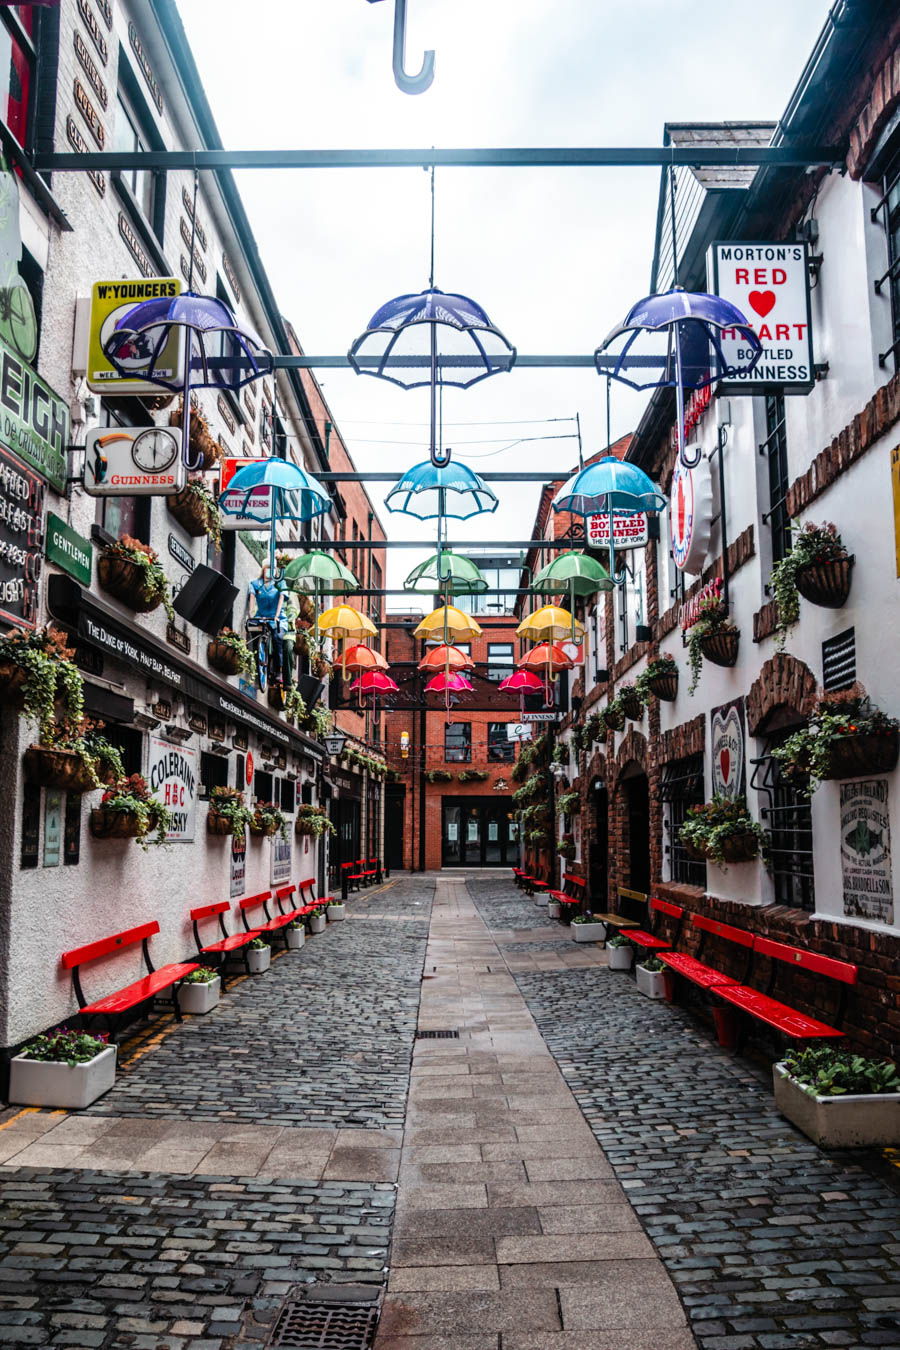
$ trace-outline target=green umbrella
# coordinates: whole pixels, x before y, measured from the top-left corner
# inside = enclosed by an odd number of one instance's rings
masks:
[[[335,556],[320,550],[313,550],[296,558],[285,566],[283,576],[288,589],[299,591],[314,591],[316,600],[315,611],[315,636],[318,641],[319,634],[319,613],[318,604],[322,589],[343,593],[358,590],[360,584],[353,573]]]
[[[489,584],[473,561],[448,549],[444,549],[414,568],[404,582],[404,586],[407,590],[441,592],[450,595],[483,594],[489,590]]]
[[[552,594],[567,594],[569,598],[569,607],[573,612],[575,596],[586,597],[601,591],[614,590],[615,586],[606,569],[598,562],[577,551],[566,551],[556,557],[536,574],[532,582],[532,590]],[[575,640],[574,616],[571,640]]]

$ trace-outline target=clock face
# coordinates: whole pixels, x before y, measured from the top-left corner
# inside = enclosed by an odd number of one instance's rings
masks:
[[[138,468],[148,473],[162,473],[174,463],[178,453],[178,443],[174,435],[165,428],[154,428],[142,432],[135,438],[131,452],[133,461]]]

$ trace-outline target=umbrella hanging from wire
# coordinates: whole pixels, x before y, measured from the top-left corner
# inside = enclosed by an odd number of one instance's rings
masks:
[[[576,663],[558,642],[544,642],[534,647],[516,662],[519,671],[542,672],[546,706],[550,706],[553,702],[552,686],[561,671],[572,669]]]
[[[517,629],[517,636],[536,642],[553,642],[570,638],[574,642],[582,642],[584,635],[584,627],[569,610],[547,603],[522,620]]]
[[[618,585],[615,564],[614,520],[615,513],[632,514],[637,511],[660,512],[668,505],[666,499],[649,477],[635,465],[612,456],[605,456],[573,474],[554,497],[552,504],[554,511],[580,515],[585,517],[601,513],[608,514],[609,526],[610,573]]]
[[[313,550],[290,561],[284,569],[283,578],[287,586],[292,590],[305,592],[312,589],[315,595],[315,636],[318,641],[319,629],[319,604],[323,589],[345,594],[359,589],[360,583],[352,572],[335,556],[320,550]]]
[[[441,669],[460,672],[474,669],[474,662],[470,656],[459,648],[453,645],[442,645],[434,648],[426,654],[418,664],[418,669],[424,671],[436,671]]]
[[[489,584],[473,561],[447,548],[416,566],[404,580],[404,589],[416,592],[433,592],[439,589],[449,598],[457,595],[484,594],[489,590]]]
[[[531,670],[521,669],[508,676],[499,684],[498,689],[502,691],[518,692],[520,696],[520,716],[524,717],[524,704],[526,695],[544,691],[544,682],[538,675]]]
[[[377,636],[377,628],[367,616],[352,606],[345,604],[340,604],[324,612],[319,618],[319,629],[325,632],[335,641],[347,641],[362,642],[371,636]],[[342,674],[346,679],[346,669],[342,661]],[[342,653],[342,658],[347,652],[346,646]]]
[[[270,567],[273,577],[275,570],[276,532],[277,520],[288,519],[302,522],[330,513],[333,504],[332,498],[323,486],[304,469],[290,461],[273,457],[256,461],[238,470],[229,482],[224,505],[219,505],[224,515],[241,515],[245,513],[253,491],[260,487],[268,487],[270,491],[271,512],[270,529]],[[236,505],[228,506],[233,499]],[[243,501],[238,501],[242,493]]]
[[[584,598],[597,593],[614,589],[614,584],[605,568],[597,561],[578,551],[566,551],[555,558],[537,573],[532,581],[532,590],[555,595],[567,591],[569,600],[569,609],[573,610],[576,596]]]

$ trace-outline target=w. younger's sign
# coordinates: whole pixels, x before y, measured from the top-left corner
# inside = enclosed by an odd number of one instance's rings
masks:
[[[720,393],[756,392],[762,387],[776,387],[787,393],[808,393],[815,385],[815,375],[810,313],[807,244],[763,242],[713,242],[707,256],[710,291],[737,306],[764,345],[761,358],[751,373],[740,380],[722,380],[717,388]],[[752,354],[737,330],[725,330],[722,336],[722,353],[729,367],[746,365]]]

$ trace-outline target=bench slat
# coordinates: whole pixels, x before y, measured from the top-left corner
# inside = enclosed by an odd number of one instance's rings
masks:
[[[694,927],[746,948],[752,948],[755,939],[753,934],[695,913],[690,917]]]
[[[266,891],[239,901],[239,909],[244,910],[263,905],[271,899],[271,891]]]
[[[238,949],[247,944],[258,935],[258,930],[252,930],[248,932],[235,934],[201,948],[201,954],[210,954],[223,953]]]
[[[755,941],[754,951],[759,954],[803,968],[850,985],[856,985],[858,977],[858,967],[817,953],[797,948],[769,939],[758,936]]]
[[[673,903],[657,897],[651,897],[649,904],[651,909],[667,915],[672,918],[681,919],[683,914],[683,907]]]
[[[152,921],[110,936],[62,954],[61,961],[63,968],[70,969],[149,938],[160,931],[158,921]]]
[[[629,940],[646,949],[653,950],[670,949],[672,944],[668,941],[642,930],[641,929],[629,931],[627,935]]]
[[[665,952],[660,954],[660,959],[677,974],[681,975],[702,988],[708,989],[733,983],[732,979],[688,954],[676,952]]]
[[[204,919],[213,917],[228,912],[230,905],[228,901],[223,901],[191,909],[190,912],[190,917],[192,921],[200,921]]]
[[[198,968],[198,962],[168,965],[122,989],[80,1010],[84,1014],[118,1013],[125,1011],[136,1006],[152,997],[161,990],[167,988]]]
[[[844,1036],[843,1032],[804,1014],[752,988],[738,984],[714,989],[716,995],[791,1038],[802,1039],[838,1038]]]

